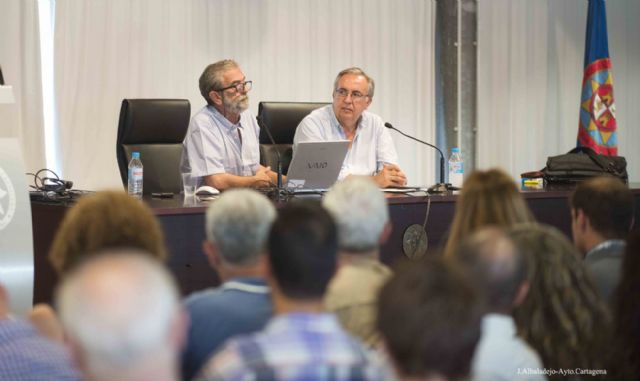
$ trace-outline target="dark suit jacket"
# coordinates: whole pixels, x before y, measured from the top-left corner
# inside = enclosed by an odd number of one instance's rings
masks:
[[[598,245],[586,254],[585,263],[591,274],[597,288],[601,295],[607,302],[611,302],[612,295],[619,282],[620,278],[621,266],[623,259],[625,247],[625,240],[608,240]]]

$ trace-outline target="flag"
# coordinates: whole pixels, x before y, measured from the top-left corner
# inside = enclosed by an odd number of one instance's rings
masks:
[[[605,0],[589,0],[586,35],[584,69],[579,120],[579,127],[577,143],[579,147],[588,146],[598,153],[608,155],[617,155],[617,140],[615,110],[611,61],[609,56],[606,17]]]

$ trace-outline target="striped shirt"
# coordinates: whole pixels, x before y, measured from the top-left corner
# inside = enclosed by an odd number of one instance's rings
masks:
[[[33,327],[26,322],[7,319],[0,319],[0,380],[24,381],[47,380],[65,381],[70,380],[80,380],[80,376],[72,366],[72,362],[69,355],[63,346],[39,336]]]
[[[389,371],[381,359],[371,352],[367,351],[361,343],[343,331],[334,315],[323,314],[293,313],[274,317],[262,332],[238,337],[229,341],[221,352],[208,362],[198,380],[206,381],[221,380],[303,380],[307,381],[320,380],[389,380]]]

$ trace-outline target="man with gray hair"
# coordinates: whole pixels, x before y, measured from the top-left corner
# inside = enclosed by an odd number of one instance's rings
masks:
[[[272,308],[269,289],[265,283],[266,265],[266,243],[270,227],[276,216],[274,205],[263,195],[251,189],[234,189],[223,193],[218,199],[209,206],[206,216],[206,233],[207,239],[203,244],[203,249],[211,265],[217,272],[223,283],[220,287],[197,292],[184,301],[191,320],[186,350],[183,355],[183,379],[191,379],[224,341],[235,335],[253,332],[262,329],[272,314]]]
[[[71,351],[85,379],[94,381],[111,380],[129,381],[144,380],[179,380],[179,355],[184,342],[188,321],[179,301],[178,292],[171,276],[158,261],[138,251],[119,250],[101,253],[71,272],[56,293],[56,303]]]
[[[373,346],[377,344],[378,336],[375,330],[375,314],[378,291],[391,275],[390,269],[379,261],[379,246],[387,240],[391,231],[389,220],[388,206],[384,196],[374,182],[365,177],[351,177],[335,185],[324,197],[323,204],[335,220],[338,228],[339,254],[339,270],[330,284],[324,300],[325,309],[336,314],[342,325],[349,333],[360,338],[366,345]]]
[[[237,63],[232,60],[222,60],[207,66],[200,77],[199,82],[200,92],[208,104],[192,117],[183,144],[184,148],[181,161],[181,172],[190,174],[198,179],[197,185],[208,185],[221,190],[233,187],[246,187],[267,186],[276,181],[277,174],[259,164],[259,127],[256,119],[248,110],[249,104],[248,93],[252,87],[252,81],[248,81]]]
[[[337,76],[334,82],[333,95],[333,104],[314,110],[302,120],[296,130],[294,138],[294,152],[297,144],[301,142],[346,140],[350,142],[348,153],[343,163],[339,178],[341,180],[351,175],[360,175],[371,176],[380,187],[399,186],[406,186],[406,177],[398,165],[398,157],[390,134],[381,117],[367,111],[374,95],[375,83],[361,68],[352,67],[341,71]]]

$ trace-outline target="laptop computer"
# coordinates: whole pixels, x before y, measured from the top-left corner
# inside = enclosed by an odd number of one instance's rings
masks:
[[[286,189],[295,193],[314,192],[318,192],[325,191],[335,183],[338,177],[348,150],[349,144],[348,140],[341,141],[307,142],[302,142],[297,145],[287,173]]]

